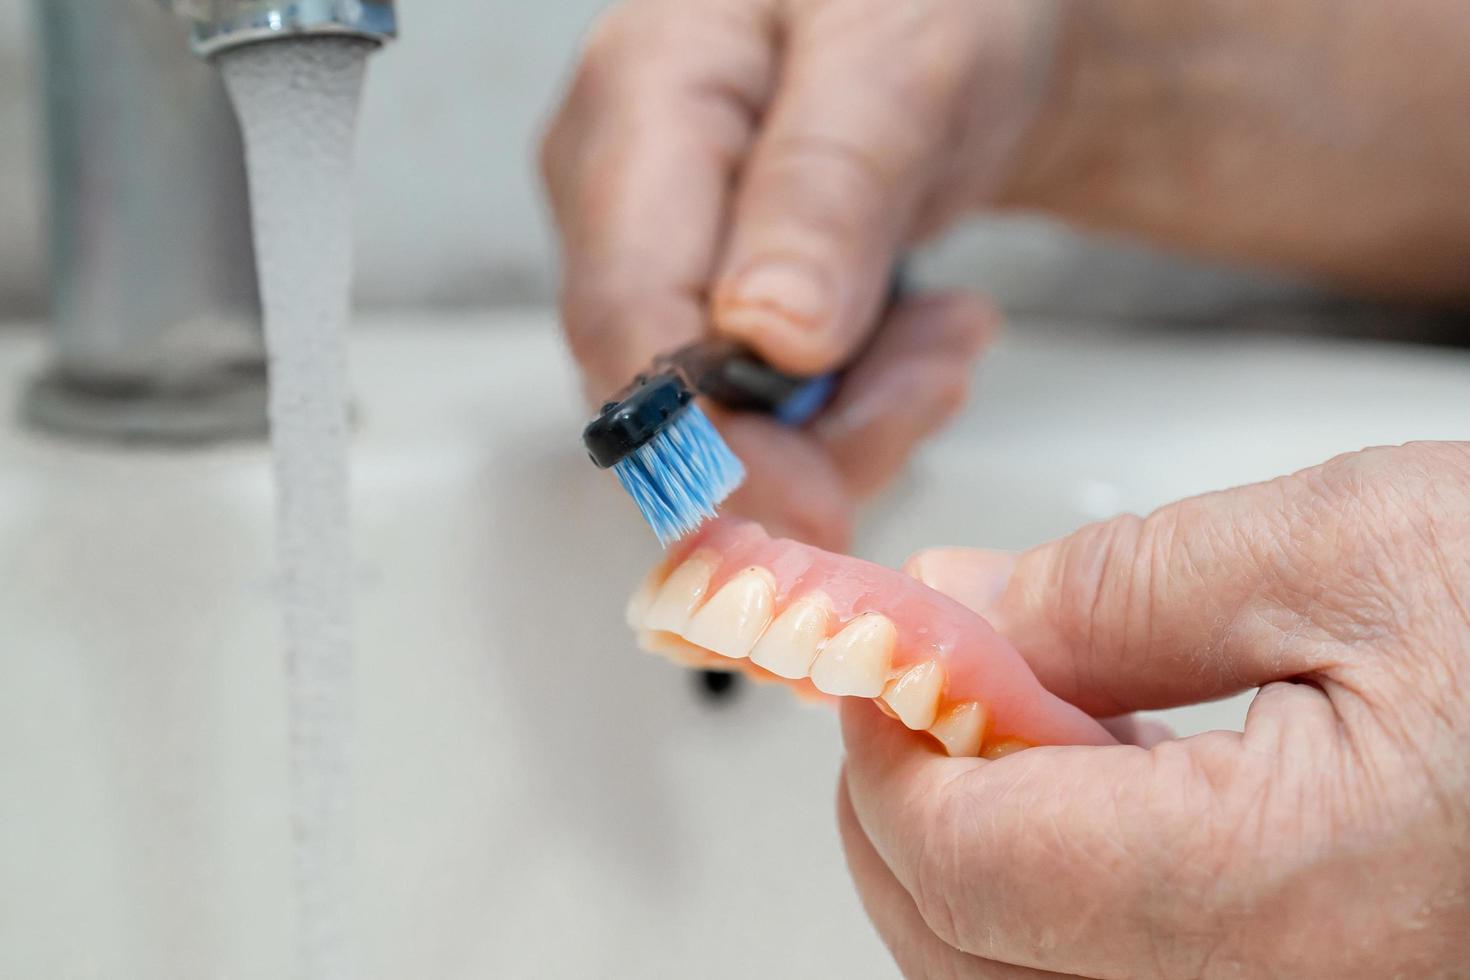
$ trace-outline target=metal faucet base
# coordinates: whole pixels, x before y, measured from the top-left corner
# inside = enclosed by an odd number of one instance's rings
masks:
[[[20,404],[21,418],[37,430],[76,439],[180,448],[240,440],[258,440],[268,435],[266,370],[264,364],[246,363],[218,374],[208,386],[181,388],[142,383],[122,385],[100,384],[69,376],[53,367],[32,378]]]

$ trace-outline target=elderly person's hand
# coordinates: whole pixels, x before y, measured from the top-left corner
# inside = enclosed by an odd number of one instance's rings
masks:
[[[567,95],[542,144],[542,168],[562,241],[564,327],[595,400],[626,384],[654,356],[711,329],[746,340],[778,368],[812,374],[845,365],[862,349],[829,410],[799,433],[754,416],[719,419],[728,440],[747,465],[749,481],[732,503],[783,532],[835,549],[846,544],[854,501],[890,479],[918,441],[944,423],[963,400],[974,361],[992,329],[995,315],[978,299],[954,295],[910,298],[892,310],[868,347],[899,250],[979,202],[994,198],[1038,102],[1052,22],[1050,3],[955,0],[628,0],[606,15],[592,35]]]
[[[848,703],[843,720],[848,755],[837,806],[849,863],[871,916],[908,977],[1305,978],[1463,977],[1470,968],[1470,443],[1423,443],[1356,453],[1272,482],[1184,500],[1141,519],[1123,516],[1018,556],[956,550],[925,551],[910,561],[909,572],[979,611],[1012,639],[1048,688],[1101,717],[1199,702],[1259,686],[1244,729],[1169,740],[1125,720],[1117,728],[1132,743],[1102,748],[1034,748],[992,761],[949,758],[865,704]]]
[[[1459,0],[1347,3],[1336,0],[816,0],[624,0],[600,21],[543,144],[541,162],[562,245],[564,325],[594,400],[626,384],[654,356],[711,329],[746,340],[781,369],[816,373],[858,359],[828,412],[800,433],[748,416],[720,421],[751,476],[734,503],[776,529],[834,549],[845,544],[854,500],[890,479],[916,444],[954,412],[995,317],[982,302],[958,296],[914,298],[895,309],[866,348],[896,253],[961,216],[981,208],[1029,209],[1215,254],[1300,268],[1361,290],[1411,296],[1470,297],[1470,198],[1463,183],[1470,159],[1464,116],[1470,73],[1464,50],[1470,5]]]

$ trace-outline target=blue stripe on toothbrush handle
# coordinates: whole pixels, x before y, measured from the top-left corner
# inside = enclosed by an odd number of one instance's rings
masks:
[[[773,416],[783,424],[792,427],[804,425],[826,407],[835,391],[840,377],[840,371],[834,371],[811,378],[772,410]],[[904,260],[894,266],[884,307],[888,312],[910,292],[908,272]]]
[[[829,403],[840,381],[842,369],[810,377],[787,373],[774,368],[752,349],[733,339],[710,336],[692,343],[654,360],[654,370],[675,370],[694,391],[730,410],[765,413],[788,426],[796,427],[807,423]],[[904,272],[901,265],[894,270],[885,304],[885,315],[907,292]],[[865,350],[860,348],[851,359],[859,359]]]
[[[772,409],[772,415],[782,424],[792,427],[802,426],[816,415],[826,406],[835,390],[837,382],[836,371],[809,378],[801,387]]]

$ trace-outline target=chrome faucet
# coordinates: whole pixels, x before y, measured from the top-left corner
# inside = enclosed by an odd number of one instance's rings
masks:
[[[165,0],[179,13],[193,22],[192,47],[199,56],[207,57],[232,46],[303,34],[356,36],[382,44],[396,36],[396,17],[392,0]]]
[[[49,362],[25,393],[21,414],[40,429],[95,438],[162,443],[193,443],[263,435],[266,429],[265,366],[243,154],[238,128],[218,74],[201,60],[237,45],[312,34],[357,36],[384,43],[397,33],[391,0],[36,0],[44,58],[50,214],[51,339]]]

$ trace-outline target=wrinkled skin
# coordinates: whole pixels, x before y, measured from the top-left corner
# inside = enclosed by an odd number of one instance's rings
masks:
[[[839,794],[840,824],[849,862],[869,912],[908,977],[1446,977],[1470,975],[1470,443],[1423,443],[1359,452],[1272,482],[1186,500],[1148,515],[1100,523],[1010,560],[992,553],[951,550],[920,553],[909,571],[987,616],[1016,643],[1046,686],[1098,716],[1193,703],[1261,685],[1243,733],[1219,732],[1172,740],[1134,726],[1135,745],[1033,749],[992,762],[948,759],[866,706],[843,708],[848,757]]]
[[[626,0],[598,23],[542,147],[541,164],[561,239],[564,325],[594,401],[617,389],[653,355],[711,329],[745,339],[780,367],[807,372],[856,361],[830,410],[800,432],[747,416],[717,420],[752,476],[733,504],[774,531],[837,550],[847,542],[854,502],[892,478],[913,447],[957,409],[995,316],[980,299],[915,296],[891,312],[865,347],[895,254],[979,208],[1022,208],[1203,253],[1299,270],[1375,296],[1465,300],[1470,294],[1470,132],[1463,120],[1470,84],[1470,7],[1461,0],[1344,3],[1340,0],[989,0]],[[867,707],[844,709],[848,758],[838,804],[849,861],[869,912],[906,973],[915,977],[1427,977],[1465,975],[1470,958],[1466,669],[1470,467],[1463,444],[1366,451],[1277,482],[1183,502],[1149,517],[1101,524],[1021,557],[1003,588],[1004,556],[950,551],[919,556],[913,573],[980,610],[1016,643],[1048,688],[1100,716],[1198,701],[1263,684],[1244,733],[1170,740],[1124,718],[1116,730],[1149,747],[1034,749],[988,763],[945,759]]]
[[[627,383],[651,358],[711,329],[744,339],[780,367],[808,373],[846,365],[849,375],[828,412],[798,433],[750,416],[719,420],[752,475],[732,505],[776,533],[840,551],[848,541],[854,504],[893,478],[915,445],[945,423],[964,400],[973,364],[995,330],[996,314],[982,299],[958,294],[913,296],[875,326],[896,254],[979,209],[1023,209],[1246,262],[1290,267],[1365,293],[1415,298],[1468,298],[1470,129],[1462,124],[1470,78],[1470,6],[1459,0],[1347,3],[1336,0],[820,0],[625,0],[597,22],[541,146],[540,164],[562,247],[562,321],[594,404]]]
[[[1018,13],[1022,5],[947,4],[951,17],[934,19],[924,5],[711,0],[637,0],[615,7],[593,30],[562,106],[546,133],[540,161],[563,247],[562,320],[594,402],[621,387],[657,353],[714,328],[749,342],[780,368],[809,373],[849,364],[846,380],[826,414],[798,433],[753,416],[723,420],[724,434],[751,474],[732,506],[781,534],[840,551],[847,544],[854,502],[891,479],[916,443],[946,422],[965,399],[973,363],[994,330],[996,315],[982,299],[961,295],[914,296],[899,304],[876,330],[896,253],[992,193],[1040,84],[1032,56],[1048,25]],[[853,78],[872,81],[871,98],[854,99]],[[791,473],[801,473],[801,494],[791,493]]]

